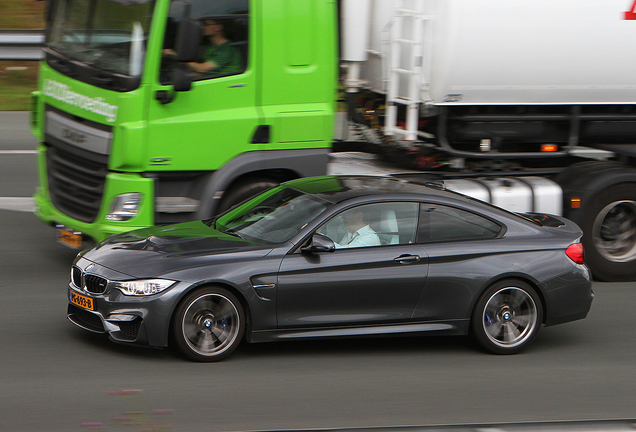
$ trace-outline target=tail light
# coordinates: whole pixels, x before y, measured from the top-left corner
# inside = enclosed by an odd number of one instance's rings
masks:
[[[576,243],[570,245],[565,252],[570,259],[577,264],[584,264],[584,249],[582,243]]]

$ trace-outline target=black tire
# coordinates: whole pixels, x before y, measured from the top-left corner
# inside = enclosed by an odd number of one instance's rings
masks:
[[[264,178],[253,178],[251,179],[243,180],[233,185],[230,189],[226,191],[216,211],[217,214],[221,213],[235,205],[255,196],[258,194],[278,185],[279,183],[273,180]]]
[[[630,281],[636,279],[636,183],[621,183],[608,188],[594,196],[584,210],[581,221],[581,227],[585,234],[582,240],[586,254],[585,261],[593,271],[595,278],[606,281]]]
[[[599,280],[610,281],[629,281],[636,280],[636,236],[634,232],[636,217],[636,168],[613,161],[587,161],[571,165],[554,179],[564,190],[564,215],[578,224],[584,232],[583,239],[587,263],[594,277]],[[580,198],[581,209],[569,209],[571,198]]]
[[[524,282],[517,280],[502,280],[492,285],[482,293],[475,306],[471,320],[471,333],[480,346],[491,353],[500,354],[515,354],[526,348],[535,338],[540,328],[543,318],[542,304],[534,289]]]
[[[245,327],[245,318],[242,306],[236,297],[225,288],[210,286],[196,290],[185,297],[176,309],[173,324],[173,333],[174,339],[180,351],[188,358],[196,361],[209,362],[222,360],[234,351],[242,339]]]

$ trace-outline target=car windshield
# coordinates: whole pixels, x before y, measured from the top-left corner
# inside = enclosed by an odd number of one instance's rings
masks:
[[[289,240],[316,217],[333,204],[317,197],[286,187],[278,187],[260,195],[235,209],[224,214],[214,221],[217,230],[250,240],[278,244]]]
[[[59,0],[56,4],[52,19],[50,35],[47,41],[47,46],[75,60],[85,63],[102,70],[130,76],[141,76],[145,53],[146,41],[154,7],[154,1],[146,0],[113,1],[105,0]]]

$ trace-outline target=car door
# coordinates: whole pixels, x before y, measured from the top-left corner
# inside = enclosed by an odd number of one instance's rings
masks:
[[[171,4],[164,44],[161,69],[157,78],[151,84],[155,99],[150,101],[148,110],[149,116],[147,159],[151,170],[162,171],[208,171],[217,169],[239,154],[255,149],[252,138],[260,122],[260,115],[256,106],[257,82],[254,64],[254,19],[247,0],[231,0],[220,2],[200,0],[185,3],[174,0]],[[169,53],[173,46],[177,24],[187,16],[201,22],[200,59],[181,65],[193,75],[194,81],[190,90],[178,92],[171,99],[173,73],[176,66]],[[227,61],[240,69],[227,67],[218,71],[198,72],[196,68],[211,60],[207,53],[213,52],[211,32],[221,32],[226,40],[222,45],[225,49],[224,54],[233,58]]]
[[[442,320],[464,320],[470,317],[474,301],[489,280],[511,264],[507,260],[506,247],[500,236],[505,227],[489,218],[464,209],[432,203],[421,203],[417,242],[424,248],[429,259],[429,272],[425,289],[414,314],[415,319],[427,321]]]
[[[283,258],[278,277],[277,312],[279,328],[295,328],[313,326],[346,326],[407,321],[411,318],[426,281],[428,264],[423,248],[414,242],[418,215],[418,204],[406,202],[368,204],[347,209],[318,228],[317,232],[331,238],[337,246],[333,252],[308,253],[296,250]],[[361,211],[369,216],[365,226],[359,229],[361,236],[353,236],[344,229],[343,223],[352,213]],[[349,245],[344,244],[347,237],[355,237]],[[364,241],[355,243],[361,237],[367,237]],[[376,234],[369,234],[372,229]]]

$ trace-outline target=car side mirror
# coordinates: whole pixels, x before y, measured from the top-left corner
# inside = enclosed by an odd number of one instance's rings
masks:
[[[315,233],[310,240],[307,245],[303,246],[301,249],[302,252],[332,252],[336,250],[335,244],[330,238],[320,234]]]
[[[201,25],[198,21],[191,18],[185,18],[180,22],[175,41],[175,51],[177,55],[177,60],[181,62],[188,62],[196,60],[198,54],[198,50],[201,37]]]

